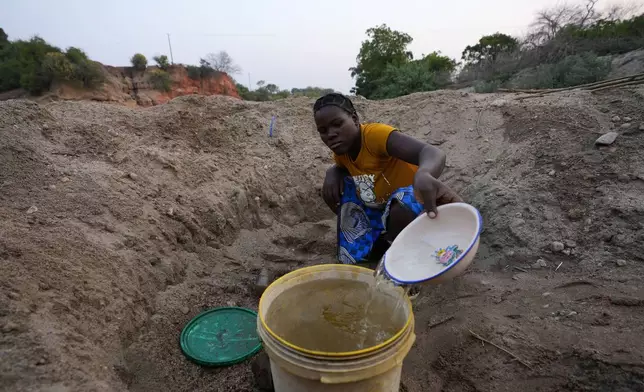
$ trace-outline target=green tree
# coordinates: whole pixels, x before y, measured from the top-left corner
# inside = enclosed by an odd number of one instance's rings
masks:
[[[440,52],[433,52],[428,55],[424,56],[421,60],[417,60],[425,65],[426,69],[432,72],[444,72],[449,73],[453,72],[458,64],[456,61],[446,56],[441,55]]]
[[[48,89],[52,81],[51,76],[43,69],[42,64],[45,58],[48,53],[61,53],[60,49],[49,44],[42,38],[35,36],[28,41],[20,40],[9,43],[5,45],[0,54],[0,89],[5,90],[12,89],[21,87],[33,94],[39,94]]]
[[[412,37],[405,33],[393,30],[384,24],[377,27],[371,28],[366,31],[368,39],[362,43],[359,53],[356,59],[357,65],[349,69],[351,72],[351,76],[356,78],[356,85],[352,91],[358,94],[369,98],[377,88],[375,81],[379,79],[385,72],[389,66],[399,67],[409,62],[413,57],[411,52],[407,50],[407,46],[413,41]]]
[[[0,28],[0,48],[1,48],[7,44],[9,43],[8,38],[8,36],[2,28]]]
[[[130,61],[135,70],[144,71],[147,67],[148,62],[146,57],[144,55],[140,53],[136,53],[136,54],[132,56],[131,60]]]
[[[157,56],[153,57],[153,59],[157,64],[158,67],[163,70],[167,70],[170,64],[169,63],[168,57],[165,55],[159,55],[161,56]]]
[[[8,41],[0,46],[0,91],[4,91],[17,88],[24,88],[32,94],[39,94],[50,88],[52,82],[57,81],[79,82],[83,87],[94,87],[103,82],[104,75],[100,64],[91,61],[81,49],[71,47],[64,53],[58,48],[51,45],[41,38],[36,36],[27,41],[19,40],[12,42]]]
[[[495,61],[499,54],[513,52],[519,47],[519,43],[517,39],[508,35],[500,33],[494,33],[496,34],[484,36],[474,45],[468,45],[462,53],[462,59],[468,64],[478,64],[484,61]]]

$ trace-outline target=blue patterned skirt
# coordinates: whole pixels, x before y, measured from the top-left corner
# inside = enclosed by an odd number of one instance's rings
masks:
[[[338,213],[338,260],[344,264],[353,264],[366,262],[375,242],[386,229],[391,204],[395,199],[418,216],[425,209],[415,198],[412,186],[403,187],[396,190],[390,197],[384,209],[373,208],[366,206],[357,193],[353,179],[346,177],[344,183],[344,189]]]

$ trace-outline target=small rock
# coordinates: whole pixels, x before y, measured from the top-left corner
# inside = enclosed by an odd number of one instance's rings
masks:
[[[135,173],[132,172],[128,173],[128,176],[131,180],[136,181],[138,179],[138,175]]]
[[[3,325],[2,330],[3,333],[7,333],[18,330],[19,329],[19,325],[13,322],[11,322],[9,321]]]
[[[508,101],[503,99],[497,99],[490,104],[495,107],[499,107],[499,108],[504,106],[507,105]]]
[[[54,191],[52,190],[56,190],[56,186],[54,185],[49,185],[48,189]]]
[[[571,254],[571,249],[565,249],[561,252],[564,254],[568,256]]]
[[[620,260],[616,260],[616,265],[619,267],[623,267],[627,265],[627,262],[625,260],[619,259]]]
[[[190,311],[190,309],[186,306],[181,308],[181,312],[184,314],[188,314]]]
[[[461,97],[467,97],[469,95],[468,92],[463,91],[460,93]]]
[[[541,295],[544,297],[547,297],[552,295],[552,293],[550,292],[545,292]]]
[[[167,211],[167,215],[169,216],[173,216],[174,214],[174,208],[169,208]]]
[[[577,246],[576,242],[572,240],[566,240],[564,243],[564,245],[568,248],[576,248]]]
[[[560,252],[564,250],[565,249],[565,245],[561,242],[555,241],[553,242],[552,242],[550,247],[553,252]]]
[[[61,180],[61,182],[66,183],[70,181],[71,180],[67,177],[63,177]]]
[[[631,128],[631,125],[633,124],[629,123],[625,123],[621,125],[622,130],[623,129],[627,129]]]
[[[599,137],[595,142],[596,145],[610,145],[614,143],[619,133],[615,132],[609,132]]]
[[[544,306],[543,304],[543,308],[549,308],[550,305],[549,304],[545,304]]]
[[[48,361],[46,357],[41,357],[36,363],[36,365],[41,366],[47,364],[47,360]]]
[[[622,174],[618,175],[618,180],[621,182],[629,182],[630,180],[630,176],[626,174]]]
[[[532,268],[536,269],[543,268],[547,267],[547,261],[543,259],[540,259],[532,265]]]
[[[238,306],[236,302],[231,300],[229,301],[226,302],[226,303],[228,307],[236,307]]]
[[[556,172],[555,170],[551,170],[548,174],[549,176],[553,176],[557,173]]]
[[[492,163],[495,161],[492,159],[486,159],[485,162],[488,163]]]
[[[20,296],[18,293],[14,292],[10,292],[6,295],[11,299],[13,300],[17,300],[21,297]]]
[[[45,130],[49,130],[49,126],[47,124],[43,124],[42,129]]]
[[[641,131],[644,131],[644,123],[641,123],[639,127],[640,132]]]
[[[577,315],[578,313],[574,311],[570,311],[567,315],[569,317],[571,317]]]
[[[257,202],[261,201],[260,200],[260,197],[258,196],[257,196],[253,199]]]
[[[632,118],[630,117],[625,117],[624,116],[623,121],[627,123],[632,121]]]
[[[31,206],[31,208],[30,206],[26,212],[28,214],[32,214],[38,211],[38,208],[35,206]]]
[[[613,116],[611,120],[614,122],[620,122],[621,120],[622,119],[618,116],[617,115]]]

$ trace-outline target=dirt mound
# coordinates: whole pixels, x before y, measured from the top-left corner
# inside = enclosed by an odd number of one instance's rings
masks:
[[[304,98],[257,104],[226,97],[186,96],[163,105],[142,109],[88,102],[38,103],[12,100],[0,103],[0,324],[1,336],[0,390],[13,391],[254,391],[248,363],[224,369],[204,369],[185,360],[176,342],[184,323],[204,309],[227,304],[257,308],[251,284],[262,266],[278,272],[333,260],[335,224],[318,194],[331,155],[319,141],[311,119],[311,101]],[[424,290],[416,309],[418,340],[404,367],[405,391],[530,391],[644,390],[641,329],[644,314],[642,284],[644,192],[644,132],[639,131],[644,103],[643,90],[627,89],[598,93],[572,92],[533,99],[510,95],[482,95],[448,92],[417,94],[390,101],[355,101],[363,120],[388,122],[415,136],[441,146],[450,158],[443,178],[483,212],[485,223],[480,255],[468,273],[449,284]],[[621,132],[613,146],[597,149],[594,139],[613,128]],[[520,359],[477,339],[471,332],[502,347]],[[274,137],[267,136],[271,116],[277,117]]]

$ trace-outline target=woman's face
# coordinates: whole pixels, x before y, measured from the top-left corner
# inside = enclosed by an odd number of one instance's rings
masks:
[[[337,155],[343,155],[349,152],[354,143],[358,140],[360,133],[357,115],[351,115],[344,110],[336,106],[329,105],[320,109],[315,113],[314,117],[318,131],[323,142]]]

